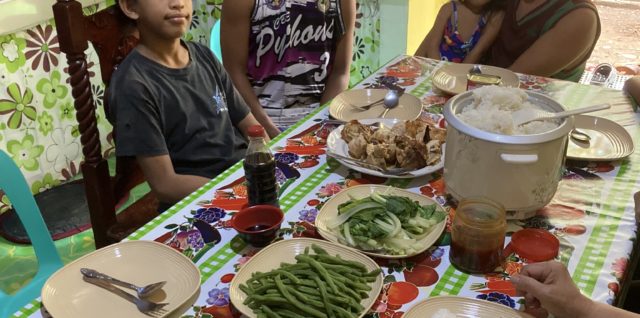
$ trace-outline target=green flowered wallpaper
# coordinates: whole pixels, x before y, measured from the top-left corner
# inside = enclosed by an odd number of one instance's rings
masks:
[[[30,185],[34,194],[73,178],[78,174],[82,156],[81,147],[65,59],[60,49],[53,21],[49,21],[29,29],[0,37],[0,148],[8,153],[22,170]],[[360,0],[357,4],[357,17],[351,73],[351,85],[355,84],[376,70],[379,65],[379,5],[377,0]],[[194,0],[194,13],[191,28],[184,38],[208,45],[211,27],[220,17],[223,0]],[[113,152],[113,141],[109,133],[111,128],[104,115],[101,100],[104,93],[104,86],[100,80],[100,72],[96,53],[91,47],[87,52],[92,90],[96,99],[99,127],[104,155],[109,157]],[[101,4],[85,8],[85,13],[92,13],[111,4],[111,0]],[[8,209],[8,200],[0,194],[0,213]]]
[[[357,6],[355,27],[355,34],[353,48],[353,53],[350,76],[350,86],[353,86],[370,75],[379,68],[380,64],[379,58],[380,56],[380,16],[379,12],[380,6],[378,0],[358,0],[356,6]]]

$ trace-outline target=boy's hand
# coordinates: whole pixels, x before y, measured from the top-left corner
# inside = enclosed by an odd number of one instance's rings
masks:
[[[282,132],[273,124],[268,127],[265,127],[265,130],[270,139],[274,138]]]

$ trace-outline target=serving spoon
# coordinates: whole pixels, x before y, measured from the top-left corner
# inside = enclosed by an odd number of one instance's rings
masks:
[[[513,123],[515,127],[534,121],[565,118],[569,116],[591,112],[610,108],[612,106],[609,104],[601,104],[597,105],[560,112],[548,112],[543,110],[531,108],[527,108],[512,112]]]

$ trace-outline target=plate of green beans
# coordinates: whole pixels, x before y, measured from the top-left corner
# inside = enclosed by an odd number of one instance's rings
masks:
[[[327,241],[307,238],[296,238],[277,242],[263,249],[243,265],[232,281],[229,292],[232,304],[243,314],[253,318],[305,318],[309,317],[322,318],[354,318],[363,317],[374,303],[383,286],[383,278],[380,267],[369,257],[353,249]]]

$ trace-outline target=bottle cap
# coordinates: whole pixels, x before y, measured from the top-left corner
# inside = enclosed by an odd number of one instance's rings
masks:
[[[264,129],[261,125],[253,125],[248,128],[248,133],[249,137],[264,137],[265,130]]]

